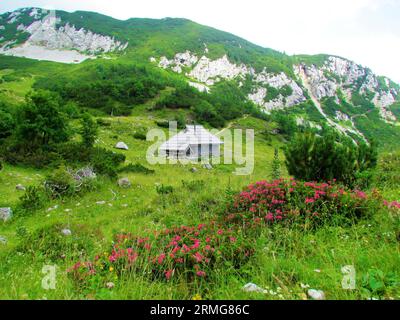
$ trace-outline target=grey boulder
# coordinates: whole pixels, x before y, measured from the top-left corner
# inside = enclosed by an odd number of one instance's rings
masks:
[[[0,208],[0,220],[7,221],[10,219],[11,219],[12,215],[12,209],[8,207],[9,208]]]
[[[116,149],[125,150],[129,150],[129,148],[126,143],[122,142],[118,142],[115,147]]]

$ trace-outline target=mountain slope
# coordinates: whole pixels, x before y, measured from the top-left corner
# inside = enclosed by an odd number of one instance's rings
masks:
[[[104,59],[114,59],[109,63],[141,63],[151,69],[166,70],[158,76],[167,78],[171,76],[186,82],[203,94],[225,94],[219,85],[227,82],[232,90],[237,90],[239,99],[250,101],[267,113],[277,110],[283,110],[296,116],[299,124],[311,123],[314,127],[324,122],[356,140],[379,139],[381,143],[398,141],[400,134],[398,124],[400,105],[400,86],[387,78],[374,75],[371,70],[346,59],[329,55],[305,56],[289,56],[274,50],[260,47],[233,35],[183,19],[132,19],[121,21],[100,14],[80,11],[72,13],[57,11],[55,16],[40,8],[26,8],[0,15],[0,53],[61,62],[82,63],[78,70],[97,64],[106,63]],[[58,66],[60,74],[64,73],[64,68],[72,68],[68,65]],[[0,57],[0,65],[5,63],[6,57]],[[38,71],[46,79],[46,72]]]

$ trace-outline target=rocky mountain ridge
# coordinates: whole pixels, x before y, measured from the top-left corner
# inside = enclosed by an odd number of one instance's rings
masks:
[[[341,132],[350,136],[365,139],[365,133],[372,128],[376,131],[368,136],[390,132],[392,138],[397,135],[400,113],[400,86],[386,77],[377,76],[369,69],[347,59],[331,55],[303,56],[290,56],[271,49],[260,47],[233,35],[183,19],[131,19],[122,21],[94,13],[82,12],[70,13],[59,11],[54,15],[46,10],[35,8],[26,8],[0,15],[0,54],[27,57],[33,59],[72,63],[79,63],[91,58],[101,57],[108,58],[108,54],[113,53],[114,60],[149,65],[153,68],[161,68],[185,81],[191,86],[202,92],[211,93],[220,82],[232,82],[245,101],[251,101],[266,113],[278,110],[295,114],[299,123],[307,123],[316,128],[324,121]]]
[[[60,55],[65,54],[72,57],[67,51],[75,51],[75,61],[57,61],[60,62],[80,62],[95,55],[103,53],[119,52],[127,49],[128,43],[123,43],[107,35],[97,34],[84,28],[77,28],[68,22],[64,22],[51,11],[44,10],[39,8],[25,8],[1,16],[0,25],[0,52],[9,55],[22,56],[35,59],[35,50],[41,49],[41,54],[50,59],[58,50]],[[9,33],[15,28],[16,39],[7,39],[1,34],[7,31]]]
[[[252,81],[252,90],[248,94],[248,98],[267,112],[278,109],[288,108],[304,102],[310,96],[319,101],[326,98],[333,98],[339,109],[340,103],[339,96],[343,96],[348,103],[352,103],[352,96],[355,92],[369,100],[379,111],[381,118],[388,122],[397,122],[396,116],[388,109],[399,98],[399,91],[388,78],[383,77],[385,88],[379,84],[378,77],[368,69],[346,59],[329,55],[320,68],[314,64],[299,63],[293,65],[294,78],[282,72],[278,73],[271,73],[265,69],[257,73],[253,67],[242,64],[238,65],[230,61],[226,55],[218,59],[212,60],[205,55],[200,58],[189,51],[176,54],[172,59],[162,56],[158,61],[158,67],[168,69],[181,74],[185,68],[185,76],[190,79],[189,84],[197,88],[201,91],[209,91],[214,84],[223,80],[237,80],[240,87],[248,76]],[[335,121],[349,121],[351,116],[337,110]],[[268,93],[272,88],[282,91],[283,87],[285,92],[281,92],[271,99],[268,99]],[[157,62],[156,57],[151,57],[149,61]],[[342,128],[346,131],[353,130],[349,128]],[[322,114],[326,119],[327,115]],[[308,86],[304,85],[307,81]]]

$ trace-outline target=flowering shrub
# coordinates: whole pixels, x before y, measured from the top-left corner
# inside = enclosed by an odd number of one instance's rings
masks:
[[[220,263],[228,261],[236,268],[240,267],[253,253],[251,242],[241,236],[240,229],[226,228],[214,222],[193,227],[183,226],[152,233],[149,237],[137,237],[130,234],[117,234],[111,252],[98,256],[92,262],[77,262],[68,272],[76,281],[81,282],[93,275],[114,273],[120,275],[126,272],[136,272],[149,275],[154,279],[161,279],[170,280],[174,277],[182,275],[190,281],[196,278],[201,279],[209,277],[210,271]]]
[[[212,270],[225,268],[229,265],[235,268],[241,267],[255,251],[256,234],[268,224],[279,222],[293,223],[298,221],[313,226],[328,221],[342,223],[355,220],[367,216],[382,206],[382,200],[379,195],[374,193],[370,196],[359,190],[347,190],[334,183],[319,183],[280,179],[272,182],[262,181],[250,185],[242,192],[233,197],[225,214],[216,221],[191,227],[182,226],[149,233],[144,237],[135,236],[129,233],[116,235],[111,250],[95,257],[93,261],[76,263],[68,272],[71,277],[79,283],[85,283],[94,276],[99,276],[104,280],[117,277],[129,272],[133,272],[148,276],[152,279],[162,279],[167,282],[178,277],[185,277],[188,282],[212,278]],[[400,206],[397,202],[390,206]]]
[[[280,179],[272,182],[262,181],[249,185],[245,190],[235,197],[233,204],[228,208],[227,221],[251,224],[255,222],[263,221],[267,223],[272,223],[280,221],[291,221],[298,220],[319,223],[327,222],[332,220],[339,221],[359,219],[371,213],[376,205],[375,201],[367,197],[365,193],[359,190],[349,191],[333,183],[300,182],[293,179],[289,180]]]

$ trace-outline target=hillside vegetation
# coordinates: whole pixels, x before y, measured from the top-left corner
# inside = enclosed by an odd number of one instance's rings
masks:
[[[84,28],[119,49],[110,50],[106,44],[91,52],[88,45],[73,49],[89,57],[84,62],[67,64],[0,55],[0,299],[312,299],[308,289],[322,290],[326,299],[400,299],[400,220],[399,87],[387,78],[375,76],[370,70],[345,59],[328,55],[292,56],[255,45],[233,35],[183,19],[132,19],[121,21],[95,13],[58,11],[57,33],[74,24],[72,32]],[[243,163],[203,165],[200,161],[188,164],[149,164],[145,155],[155,141],[147,141],[147,133],[155,127],[168,134],[169,121],[176,121],[180,131],[188,124],[201,123],[207,129],[218,129],[220,135],[228,131],[254,129],[254,169],[248,176],[233,174]],[[6,25],[0,45],[11,50],[23,43],[32,45],[26,25],[44,19],[44,11],[29,8],[1,15],[0,25]],[[41,284],[48,266],[56,266],[56,288],[47,291]],[[350,290],[343,288],[343,281],[354,268],[355,286]],[[243,149],[233,145],[233,154],[242,155],[248,142],[242,131]],[[243,289],[250,282],[260,287],[252,293]],[[116,149],[117,142],[124,142],[129,150]]]

